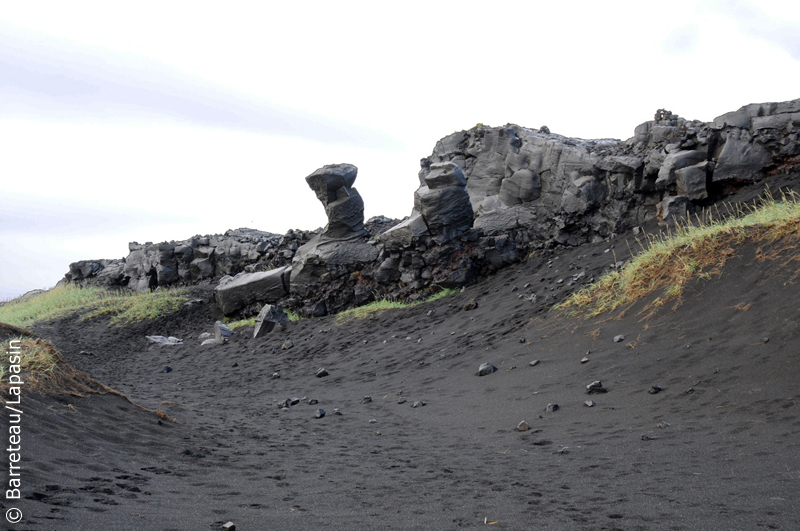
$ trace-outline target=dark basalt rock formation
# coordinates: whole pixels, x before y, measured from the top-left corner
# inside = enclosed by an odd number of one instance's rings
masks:
[[[340,240],[355,239],[365,236],[367,232],[364,228],[364,203],[358,191],[353,187],[358,171],[356,166],[349,164],[337,164],[324,166],[305,178],[308,184],[322,203],[328,217],[328,223],[320,235],[320,239]]]
[[[449,135],[438,142],[430,156],[423,158],[411,216],[399,222],[380,217],[363,222],[363,200],[353,186],[358,168],[349,164],[326,165],[305,178],[329,216],[326,228],[313,231],[292,231],[282,236],[244,228],[214,236],[199,236],[180,242],[129,244],[130,254],[123,260],[90,260],[73,263],[63,281],[144,290],[163,286],[209,282],[233,275],[234,287],[265,280],[253,273],[281,268],[282,285],[265,295],[254,288],[241,291],[232,304],[221,295],[217,303],[226,311],[253,316],[265,302],[278,303],[307,316],[334,313],[386,295],[404,301],[422,297],[432,286],[457,287],[489,275],[527,255],[534,249],[607,240],[650,220],[666,224],[726,197],[739,188],[778,174],[796,171],[800,163],[800,99],[787,102],[748,105],[707,123],[685,119],[660,108],[653,119],[638,126],[629,140],[580,140],[551,133],[548,128],[530,129],[511,124],[496,128],[481,126]],[[226,294],[224,284],[216,292]]]
[[[292,262],[290,287],[292,294],[304,297],[313,291],[318,284],[328,279],[350,274],[354,270],[377,259],[379,252],[374,246],[367,243],[368,233],[364,227],[363,202],[356,189],[352,187],[357,175],[357,168],[349,164],[338,164],[323,167],[306,177],[306,181],[323,204],[328,218],[328,223],[322,232],[313,237],[310,241],[299,248]]]

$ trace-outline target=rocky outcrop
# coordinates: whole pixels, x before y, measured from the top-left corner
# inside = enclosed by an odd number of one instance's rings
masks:
[[[327,213],[328,225],[313,232],[291,231],[283,236],[246,229],[215,236],[197,236],[186,241],[129,245],[130,254],[123,260],[91,260],[72,263],[65,282],[94,283],[140,290],[218,280],[230,274],[235,280],[217,289],[218,304],[224,311],[253,315],[265,303],[279,302],[303,315],[322,315],[369,302],[378,297],[412,300],[437,287],[458,287],[491,274],[541,248],[611,239],[632,227],[651,221],[669,224],[727,196],[731,191],[777,174],[796,171],[800,162],[800,101],[748,105],[707,123],[685,119],[660,108],[653,119],[636,127],[630,140],[580,140],[553,134],[548,128],[530,129],[511,124],[501,127],[479,126],[441,138],[429,157],[423,158],[411,216],[399,222],[381,217],[364,222],[362,199],[354,187],[358,168],[349,164],[326,165],[305,178]],[[271,289],[261,287],[268,277]],[[257,274],[272,269],[281,273]]]
[[[284,236],[251,229],[228,230],[224,235],[196,236],[186,240],[157,243],[159,244],[130,242],[128,256],[118,260],[87,260],[70,264],[70,270],[65,276],[65,281],[80,284],[96,284],[116,288],[126,288],[138,291],[180,285],[189,285],[205,282],[217,281],[225,276],[269,270],[289,265],[299,247],[310,240],[318,231],[289,230]]]
[[[663,109],[659,110],[653,120],[637,126],[633,137],[627,141],[573,139],[550,133],[548,129],[533,130],[510,124],[499,128],[477,126],[471,130],[455,133],[439,141],[430,156],[422,161],[420,191],[425,189],[425,177],[442,163],[453,163],[462,170],[475,217],[474,226],[489,235],[519,230],[526,231],[532,241],[547,241],[572,245],[605,238],[657,217],[661,211],[657,206],[670,197],[683,197],[669,204],[685,204],[688,211],[724,196],[734,187],[760,180],[774,172],[797,166],[799,155],[800,99],[791,102],[749,105],[707,123],[687,120]]]

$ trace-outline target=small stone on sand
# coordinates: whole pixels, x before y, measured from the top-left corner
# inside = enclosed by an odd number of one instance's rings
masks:
[[[495,366],[494,366],[490,363],[484,363],[479,366],[479,369],[477,375],[480,376],[484,376],[492,373],[496,371],[497,370]]]

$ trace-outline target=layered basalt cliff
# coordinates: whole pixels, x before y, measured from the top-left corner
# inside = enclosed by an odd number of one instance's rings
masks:
[[[96,283],[141,291],[166,286],[220,281],[217,303],[229,313],[252,314],[265,302],[277,302],[308,315],[319,315],[366,303],[382,295],[410,300],[437,286],[454,287],[482,278],[528,255],[532,249],[605,240],[651,220],[666,224],[724,198],[741,186],[796,170],[800,164],[800,100],[780,103],[751,104],[707,123],[685,119],[660,109],[652,120],[638,126],[630,140],[580,140],[553,134],[545,127],[535,130],[509,124],[503,127],[479,126],[444,137],[422,162],[411,216],[401,221],[379,218],[363,221],[363,201],[353,186],[358,170],[348,163],[324,167],[305,178],[330,217],[327,227],[316,231],[290,231],[283,236],[247,229],[167,243],[129,244],[130,254],[122,260],[88,260],[71,264],[64,281],[83,284]],[[225,292],[266,294],[225,301]]]

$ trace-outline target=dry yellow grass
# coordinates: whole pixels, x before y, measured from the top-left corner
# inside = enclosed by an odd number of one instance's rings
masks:
[[[800,260],[800,254],[797,250],[800,239],[800,207],[797,193],[784,194],[780,202],[768,195],[759,205],[742,209],[725,219],[721,216],[679,223],[674,233],[640,242],[642,251],[628,262],[621,270],[609,273],[590,286],[576,293],[554,308],[574,315],[595,316],[618,308],[655,292],[661,292],[644,310],[657,308],[671,301],[679,300],[688,281],[697,276],[708,278],[720,274],[727,260],[735,255],[737,247],[747,241],[784,241],[767,258],[780,258],[788,262]]]

